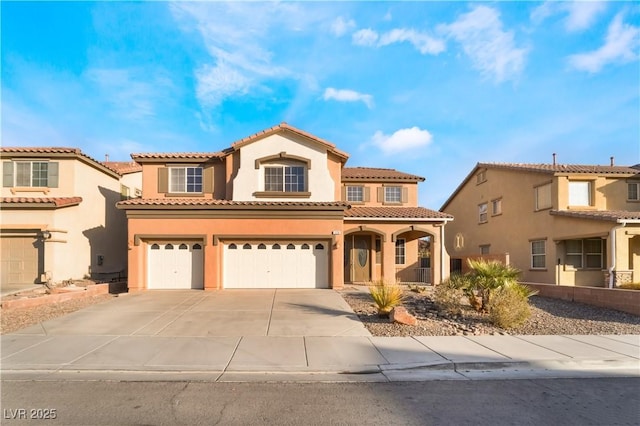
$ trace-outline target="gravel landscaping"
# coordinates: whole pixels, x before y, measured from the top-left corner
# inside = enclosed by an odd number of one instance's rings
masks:
[[[494,326],[488,321],[487,316],[479,313],[469,307],[460,315],[453,316],[440,313],[430,297],[432,287],[427,287],[425,293],[418,293],[405,289],[405,299],[403,306],[418,319],[416,326],[411,326],[392,323],[389,319],[379,317],[376,308],[366,286],[350,286],[341,292],[344,299],[352,308],[373,336],[434,336],[499,334],[528,335],[561,335],[640,334],[640,317],[631,314],[584,304],[537,296],[530,297],[531,316],[521,327],[505,330]]]

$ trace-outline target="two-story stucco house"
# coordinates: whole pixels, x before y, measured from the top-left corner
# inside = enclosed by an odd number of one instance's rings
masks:
[[[57,281],[87,277],[107,278],[126,273],[127,252],[126,247],[126,216],[116,208],[116,203],[122,200],[121,187],[122,175],[115,170],[89,157],[76,148],[38,147],[2,147],[0,153],[3,180],[0,203],[0,229],[2,286],[17,289],[22,285],[32,285],[50,280]],[[141,171],[130,173],[129,179],[140,179]]]
[[[640,166],[606,166],[557,164],[512,164],[478,163],[442,207],[441,211],[453,215],[456,219],[447,229],[446,246],[452,260],[452,271],[463,268],[467,257],[491,256],[508,257],[511,264],[523,271],[522,278],[526,282],[582,286],[612,286],[626,282],[640,282]]]
[[[341,288],[345,282],[364,282],[379,279],[411,281],[440,282],[448,269],[448,259],[443,249],[444,225],[452,219],[449,215],[417,206],[417,186],[424,178],[388,169],[345,168],[348,155],[333,144],[283,123],[233,143],[227,150],[209,153],[154,153],[132,154],[132,158],[142,166],[142,198],[119,202],[118,207],[126,211],[128,222],[129,290],[183,288],[208,289],[250,288]],[[428,262],[423,261],[425,254],[421,247],[429,247]]]

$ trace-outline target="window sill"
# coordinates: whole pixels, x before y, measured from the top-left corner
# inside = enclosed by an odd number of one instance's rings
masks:
[[[173,198],[176,197],[195,198],[199,198],[204,197],[204,193],[166,193],[165,196]]]
[[[11,193],[15,195],[16,193],[23,192],[41,192],[45,194],[48,194],[51,190],[47,187],[14,187],[10,189]]]
[[[257,198],[310,198],[312,192],[291,192],[269,191],[262,191],[258,192],[253,192],[253,196]]]
[[[401,206],[405,203],[399,202],[384,202],[381,204],[385,205],[392,206]]]
[[[534,212],[538,212],[545,211],[552,209],[551,205],[550,207],[546,207],[535,209],[534,208]]]
[[[363,201],[359,201],[345,200],[345,202],[346,202],[353,205],[363,205],[366,203]]]
[[[530,268],[529,271],[532,272],[546,272],[549,270],[546,268]]]

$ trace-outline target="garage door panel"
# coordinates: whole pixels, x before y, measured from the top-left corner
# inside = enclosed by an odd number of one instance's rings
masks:
[[[223,251],[224,288],[329,288],[328,275],[328,243],[324,242],[288,241],[279,240],[256,243],[237,241],[225,243]]]
[[[42,241],[32,237],[20,237],[4,237],[0,239],[1,249],[1,282],[8,284],[21,284],[28,285],[40,282],[40,275],[44,270],[44,250]]]
[[[173,242],[169,243],[154,243],[149,245],[148,256],[148,270],[147,277],[148,281],[147,286],[150,289],[203,289],[203,263],[204,257],[202,244],[197,242]]]

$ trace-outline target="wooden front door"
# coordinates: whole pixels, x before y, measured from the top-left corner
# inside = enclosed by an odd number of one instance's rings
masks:
[[[351,262],[353,266],[352,270],[353,272],[353,282],[363,282],[370,281],[371,277],[370,268],[370,249],[371,237],[367,235],[368,236],[353,236],[353,246],[351,252]]]

